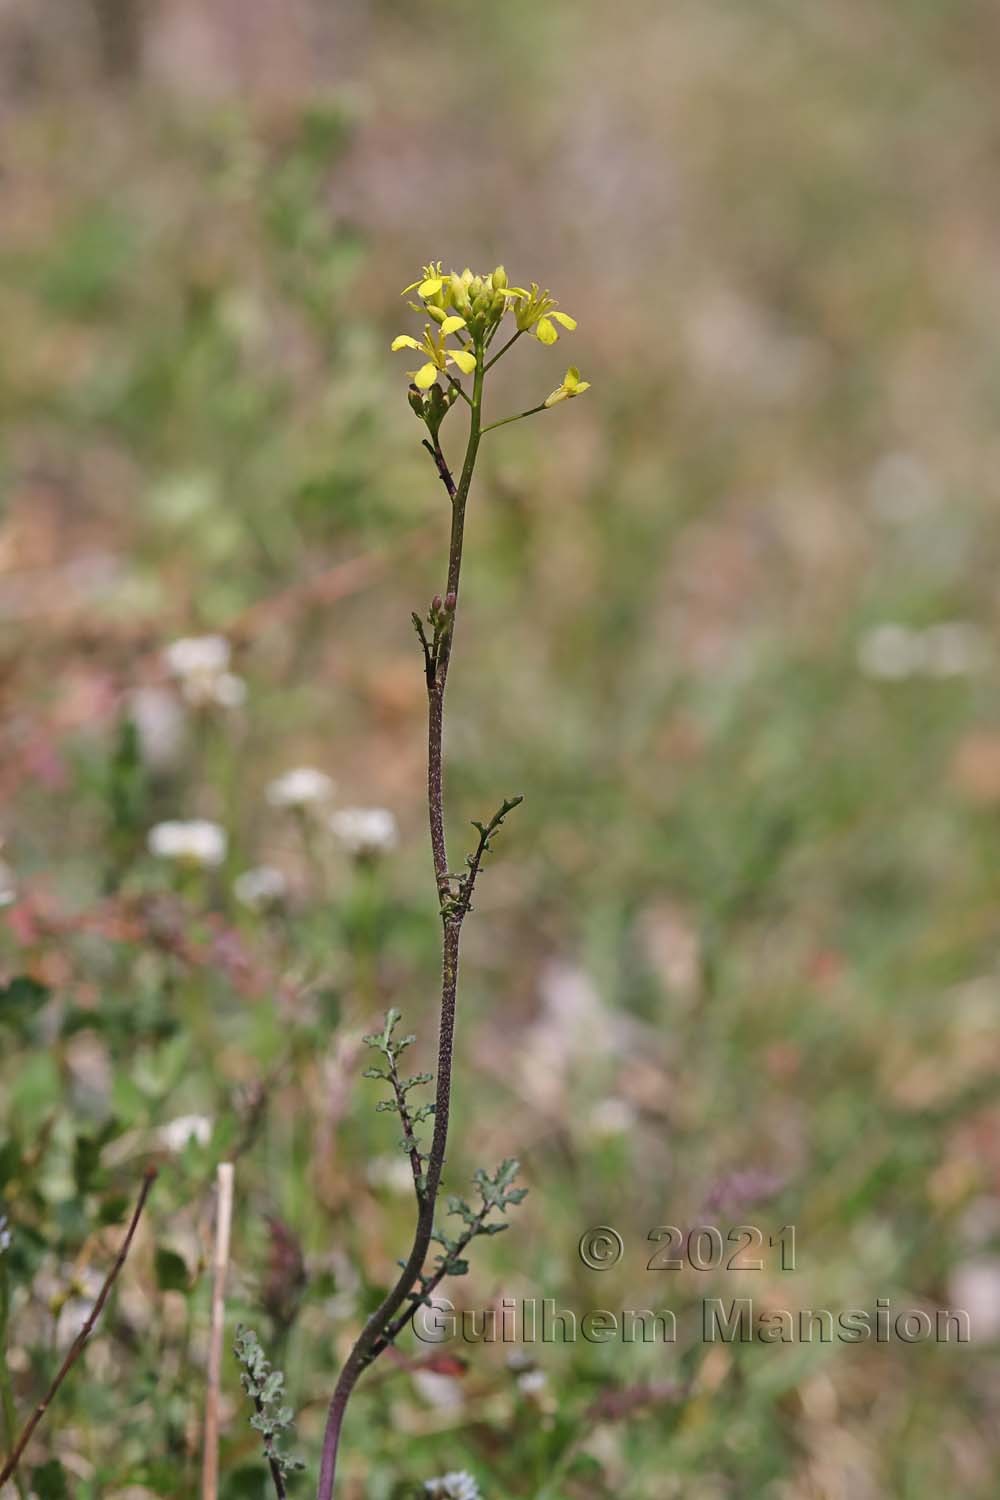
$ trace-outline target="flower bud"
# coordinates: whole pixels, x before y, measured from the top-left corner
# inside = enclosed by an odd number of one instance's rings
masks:
[[[432,304],[427,304],[426,311],[433,321],[439,324],[443,323],[447,315],[443,307]]]
[[[504,267],[501,265],[496,268],[492,275],[492,283],[495,289],[501,290],[506,289],[508,282],[508,278]]]
[[[484,284],[481,276],[477,275],[472,278],[468,291],[474,300],[478,298],[482,293],[484,289]]]
[[[432,616],[438,616],[442,609],[442,599],[440,594],[435,594],[432,599],[430,607]]]
[[[455,592],[449,590],[444,599],[444,608],[446,612],[451,613],[456,609],[457,603],[457,596]]]
[[[408,390],[408,400],[411,408],[418,417],[424,419],[424,403],[422,394],[417,386],[411,383]]]

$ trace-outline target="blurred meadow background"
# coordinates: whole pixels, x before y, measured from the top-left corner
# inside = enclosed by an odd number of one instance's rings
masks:
[[[448,799],[454,850],[505,794],[522,792],[467,924],[449,1189],[514,1154],[531,1196],[448,1292],[460,1307],[534,1295],[574,1310],[673,1307],[677,1344],[448,1347],[449,1360],[411,1339],[360,1388],[347,1419],[344,1500],[406,1500],[444,1470],[468,1470],[487,1500],[984,1500],[998,1488],[1000,1282],[998,533],[1000,12],[986,1],[637,0],[632,4],[366,0],[4,0],[0,7],[0,782],[2,786],[0,1308],[12,1407],[26,1416],[92,1304],[147,1162],[161,1165],[147,1219],[98,1333],[28,1452],[23,1495],[135,1500],[197,1493],[216,1163],[237,1161],[222,1447],[223,1500],[269,1492],[228,1344],[242,1319],[286,1371],[301,1451],[313,1472],[335,1369],[408,1245],[410,1198],[394,1120],[376,1113],[360,1037],[394,1004],[432,1067],[439,934],[423,807],[425,694],[409,617],[441,586],[448,506],[420,444],[391,337],[415,322],[397,293],[431,257],[541,281],[580,322],[554,350],[517,348],[498,377],[493,417],[556,385],[571,358],[594,385],[585,398],[488,438],[470,511],[463,617],[450,684]],[[700,1300],[741,1295],[765,1307],[969,1309],[971,1344],[705,1345]],[[646,1271],[655,1225],[796,1225],[797,1271]],[[613,1271],[588,1271],[576,1245],[592,1225],[616,1226],[626,1251]],[[201,820],[200,864],[169,857],[172,821]]]

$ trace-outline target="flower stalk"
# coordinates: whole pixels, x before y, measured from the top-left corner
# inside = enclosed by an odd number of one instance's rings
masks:
[[[432,263],[404,294],[417,290],[413,309],[429,319],[421,342],[404,333],[393,342],[393,349],[417,349],[427,361],[411,374],[410,405],[428,430],[424,443],[452,504],[445,588],[433,601],[426,620],[412,616],[422,650],[428,705],[427,754],[427,803],[432,860],[442,925],[441,980],[436,1085],[433,1104],[421,1107],[420,1118],[434,1116],[433,1136],[426,1158],[420,1151],[405,1093],[426,1077],[401,1082],[396,1065],[399,1053],[409,1040],[394,1043],[392,1034],[398,1015],[391,1011],[383,1034],[365,1039],[388,1058],[388,1072],[368,1071],[389,1081],[404,1130],[402,1145],[412,1161],[416,1199],[416,1221],[410,1252],[396,1281],[363,1328],[340,1373],[330,1401],[322,1449],[317,1500],[332,1500],[345,1410],[361,1374],[391,1343],[445,1275],[461,1274],[466,1265],[460,1253],[476,1234],[497,1232],[506,1225],[486,1223],[486,1214],[520,1201],[524,1191],[510,1189],[517,1162],[505,1162],[493,1179],[476,1174],[484,1204],[475,1214],[460,1200],[451,1200],[450,1211],[462,1214],[466,1230],[455,1241],[435,1231],[435,1215],[448,1140],[461,935],[484,856],[505,817],[522,799],[507,799],[488,824],[475,823],[480,839],[461,876],[450,874],[445,829],[443,744],[446,689],[459,608],[467,504],[483,436],[493,428],[545,410],[555,402],[588,388],[573,369],[547,400],[514,417],[484,425],[485,375],[524,333],[547,346],[559,338],[556,323],[571,331],[576,323],[533,283],[530,290],[510,286],[502,266],[486,276],[443,272],[440,263]],[[462,465],[456,482],[441,445],[439,429],[460,396],[469,409],[469,425]],[[491,359],[486,354],[509,314],[516,330]],[[433,1240],[446,1246],[435,1271],[424,1273]],[[470,392],[453,371],[473,378]]]

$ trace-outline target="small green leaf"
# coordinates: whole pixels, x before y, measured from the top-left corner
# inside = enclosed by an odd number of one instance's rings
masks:
[[[157,1248],[155,1255],[155,1271],[158,1288],[162,1291],[176,1291],[186,1293],[190,1288],[190,1277],[186,1263],[180,1255],[173,1251],[165,1248]]]
[[[31,1483],[38,1500],[70,1500],[70,1493],[64,1468],[58,1459],[51,1459],[44,1464],[35,1468],[32,1472]]]

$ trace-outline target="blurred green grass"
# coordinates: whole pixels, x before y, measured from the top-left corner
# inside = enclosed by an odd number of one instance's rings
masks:
[[[545,1295],[570,1308],[673,1305],[684,1334],[675,1348],[544,1347],[545,1392],[526,1394],[498,1348],[473,1350],[463,1378],[393,1373],[351,1408],[346,1494],[391,1500],[445,1469],[468,1467],[490,1500],[987,1496],[995,1493],[996,1335],[947,1346],[705,1347],[695,1332],[700,1298],[734,1295],[731,1276],[644,1273],[650,1227],[696,1223],[735,1172],[770,1173],[772,1189],[708,1220],[798,1226],[799,1273],[762,1275],[752,1294],[771,1305],[952,1307],[977,1266],[996,1297],[998,1254],[996,573],[995,14],[987,5],[638,4],[627,18],[582,4],[477,9],[450,3],[360,6],[327,81],[304,47],[269,69],[276,19],[264,7],[256,39],[222,16],[185,41],[152,11],[143,79],[97,86],[57,31],[33,31],[37,69],[4,106],[1,251],[3,854],[18,889],[3,935],[3,969],[45,985],[0,1016],[15,1396],[26,1410],[68,1334],[48,1305],[56,1288],[109,1258],[96,1226],[115,1221],[149,1151],[165,1158],[146,1234],[109,1320],[33,1455],[78,1496],[186,1495],[196,1480],[214,1162],[239,1149],[232,1309],[278,1343],[311,1459],[337,1360],[407,1239],[408,1203],[392,1189],[392,1131],[360,1076],[357,1036],[391,1002],[431,1055],[437,931],[421,805],[424,702],[408,616],[438,589],[446,519],[388,344],[408,316],[396,293],[426,258],[495,263],[551,285],[581,324],[571,344],[510,359],[496,406],[556,383],[567,348],[594,386],[585,399],[490,440],[470,520],[466,605],[451,683],[449,773],[452,840],[508,793],[524,792],[468,925],[451,1187],[508,1153],[521,1157],[532,1192],[509,1233],[479,1250],[459,1299]],[[330,772],[341,804],[384,804],[400,819],[401,847],[368,873],[267,805],[269,779],[301,762]],[[225,633],[248,691],[243,708],[191,712],[163,676],[161,648],[202,630]],[[231,840],[223,869],[178,888],[144,848],[153,822],[195,815],[221,820]],[[877,629],[958,622],[966,628],[954,671],[886,667]],[[266,1493],[230,1370],[223,1462],[228,1497]],[[288,912],[265,919],[239,906],[233,879],[265,861],[292,881]],[[601,1222],[621,1229],[628,1255],[603,1278],[578,1264],[578,1236]],[[269,1214],[301,1243],[310,1279],[286,1337],[280,1299],[294,1297]],[[587,1414],[609,1393],[669,1379],[682,1388],[617,1421]],[[183,741],[172,754],[126,726],[150,700],[182,718]],[[187,1115],[212,1119],[212,1138],[172,1154],[156,1132]]]

